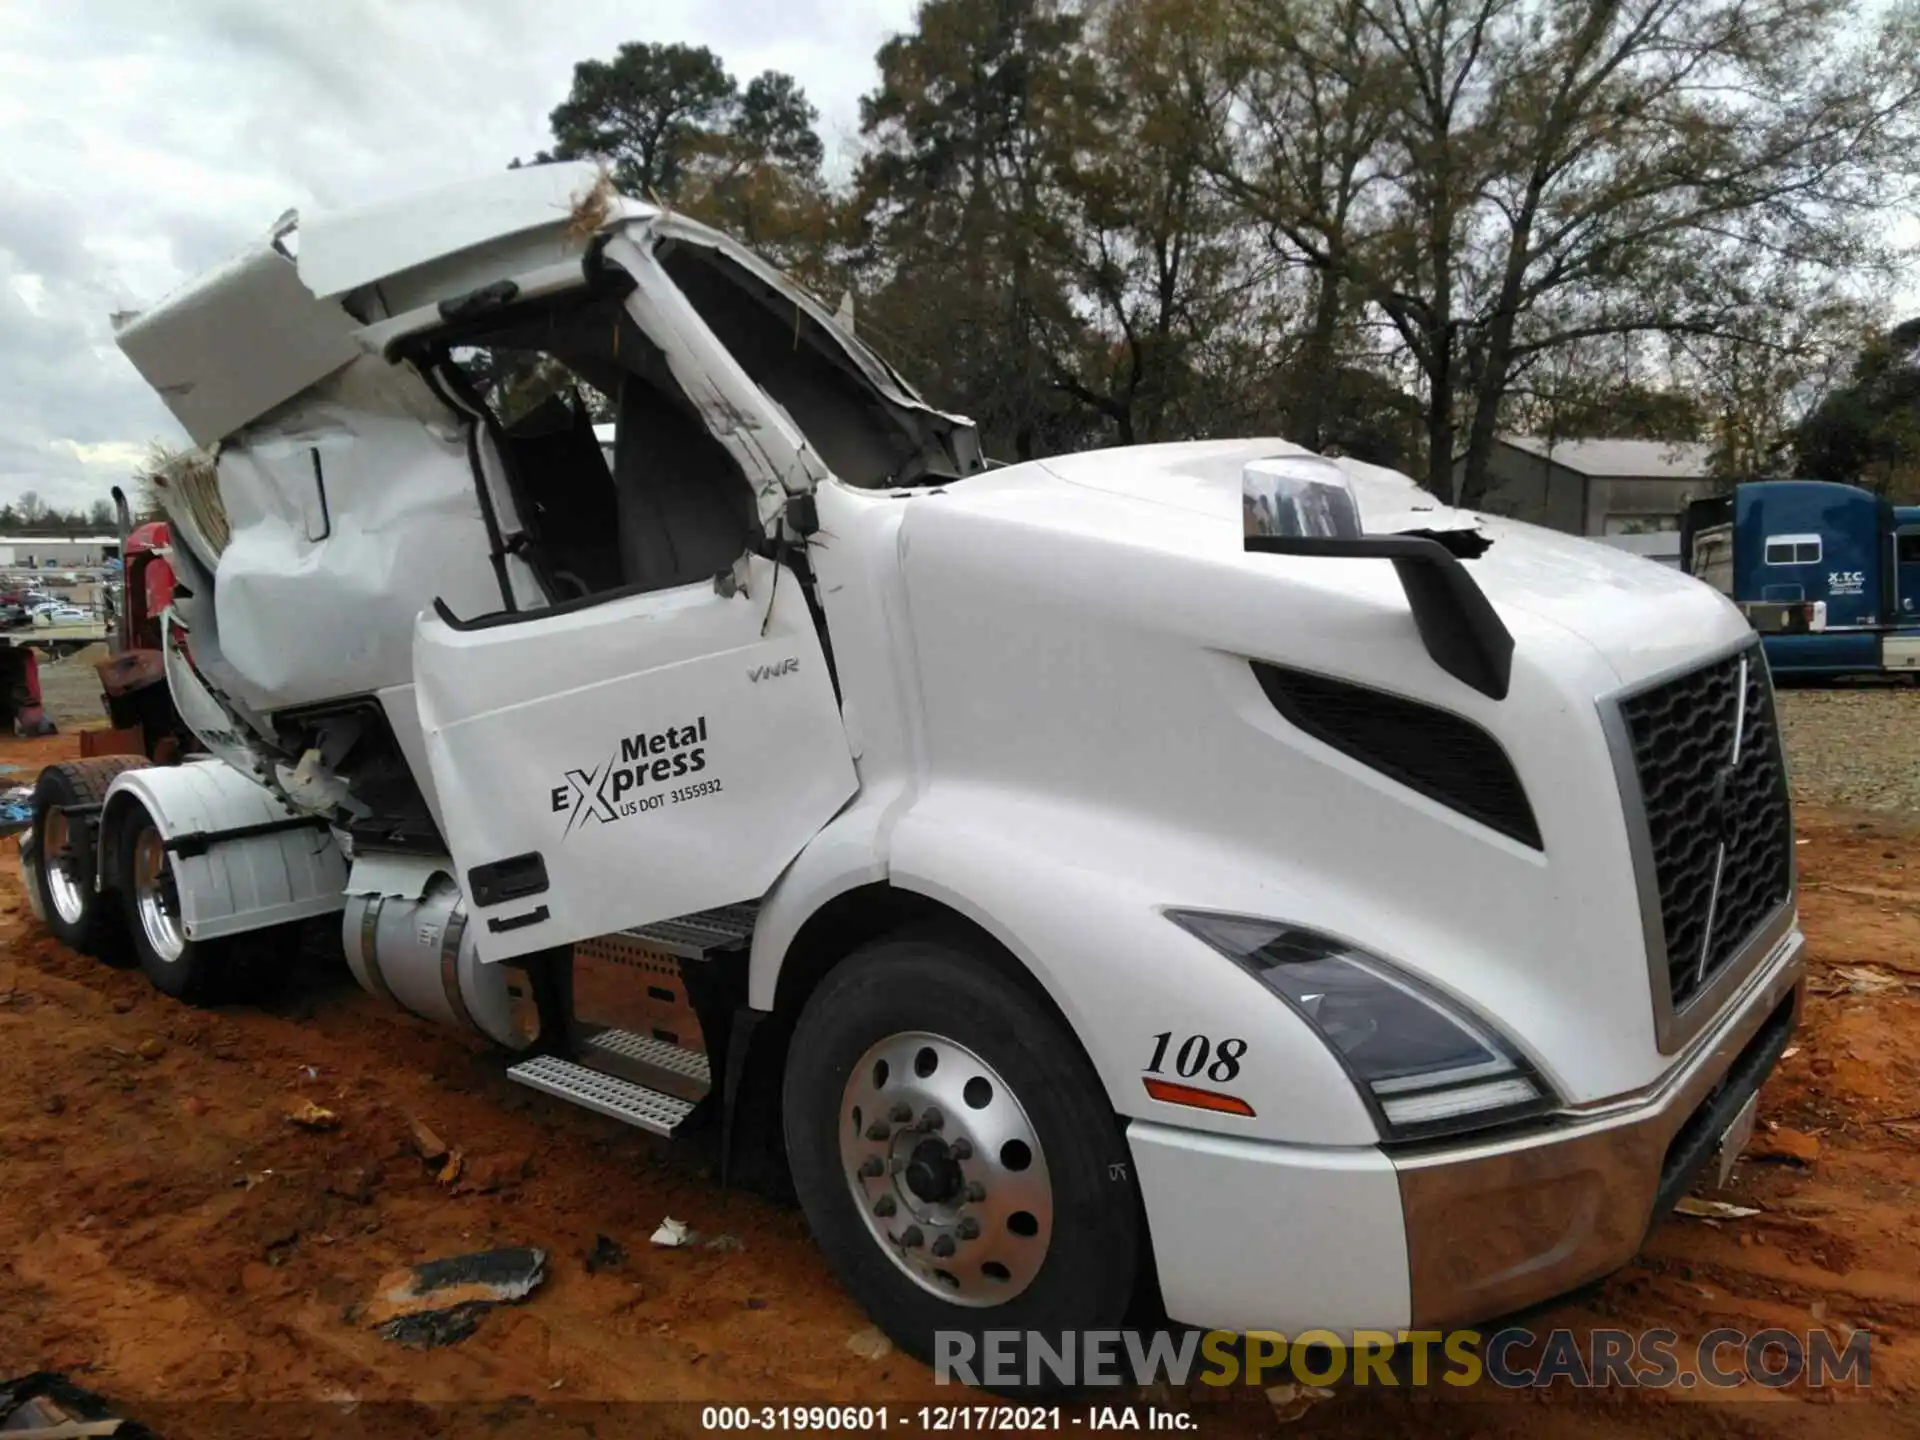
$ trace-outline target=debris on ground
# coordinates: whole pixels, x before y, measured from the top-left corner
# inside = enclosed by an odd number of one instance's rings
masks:
[[[32,790],[28,787],[13,787],[0,794],[0,836],[15,834],[30,829],[33,819],[31,798]]]
[[[371,1204],[383,1176],[380,1165],[349,1168],[326,1180],[324,1187],[327,1192],[359,1205]]]
[[[522,1302],[545,1279],[546,1252],[536,1247],[513,1247],[469,1254],[425,1263],[383,1276],[359,1318],[382,1337],[410,1348],[423,1349],[452,1344],[471,1335],[486,1312],[497,1305]]]
[[[1303,1417],[1313,1405],[1332,1398],[1335,1392],[1323,1387],[1290,1382],[1265,1389],[1265,1394],[1279,1423],[1290,1423]]]
[[[159,1059],[165,1054],[166,1048],[164,1041],[150,1037],[141,1041],[136,1048],[136,1053],[142,1058],[150,1061]]]
[[[464,1168],[464,1155],[457,1147],[446,1153],[444,1163],[440,1166],[436,1178],[441,1186],[451,1187],[459,1180]]]
[[[16,863],[1,870],[0,988],[17,996],[0,1010],[0,1131],[13,1143],[0,1167],[0,1352],[55,1367],[111,1396],[142,1396],[142,1418],[179,1440],[164,1418],[210,1404],[207,1434],[252,1433],[243,1404],[288,1428],[394,1439],[498,1410],[506,1432],[563,1431],[526,1397],[645,1402],[666,1394],[734,1404],[776,1396],[845,1395],[850,1371],[874,1403],[951,1404],[962,1398],[897,1349],[872,1364],[846,1348],[849,1336],[872,1323],[836,1285],[793,1211],[710,1187],[698,1148],[637,1145],[603,1118],[478,1083],[472,1037],[388,1010],[340,976],[316,992],[310,1015],[280,1005],[193,1012],[54,940],[28,910]],[[1871,1321],[1873,1384],[1854,1405],[1847,1385],[1783,1387],[1768,1404],[1703,1405],[1659,1387],[1552,1388],[1539,1405],[1411,1404],[1408,1388],[1349,1387],[1285,1426],[1257,1388],[1200,1414],[1205,1435],[1231,1440],[1314,1431],[1540,1440],[1706,1440],[1736,1432],[1816,1435],[1837,1414],[1864,1440],[1920,1373],[1920,1331],[1900,1302],[1914,1280],[1920,1125],[1913,1043],[1920,986],[1882,997],[1810,997],[1795,1047],[1762,1092],[1756,1134],[1772,1120],[1820,1139],[1817,1166],[1741,1162],[1736,1190],[1712,1193],[1766,1213],[1737,1220],[1678,1219],[1657,1228],[1633,1266],[1560,1306],[1553,1324],[1673,1329],[1687,1348],[1723,1324],[1815,1327],[1807,1307],[1825,1300],[1834,1345]],[[1875,818],[1873,830],[1805,808],[1797,813],[1803,906],[1814,983],[1832,982],[1835,963],[1920,977],[1920,906],[1889,913],[1865,892],[1902,873],[1920,901],[1920,817]],[[415,1350],[380,1339],[358,1321],[376,1277],[419,1260],[522,1242],[544,1245],[552,1280],[450,1348]],[[533,1153],[538,1177],[495,1200],[450,1199],[408,1136],[414,1114],[467,1154]],[[643,1217],[680,1211],[742,1237],[747,1254],[652,1257]],[[296,1133],[283,1112],[307,1093],[344,1116],[333,1135]],[[349,1171],[384,1163],[388,1177],[365,1207],[321,1191]],[[585,1279],[580,1263],[604,1229],[630,1252],[624,1269]],[[1911,731],[1888,738],[1883,769],[1917,777]],[[294,1223],[313,1227],[274,1270],[261,1247]],[[165,1062],[111,1061],[149,1033],[169,1040]],[[474,1408],[394,1407],[393,1396],[459,1397]],[[113,997],[136,993],[135,1019],[112,1012]],[[65,1097],[65,1123],[40,1108],[54,1090]],[[356,1422],[339,1417],[349,1391],[363,1397]],[[187,1107],[188,1096],[218,1097],[202,1116]],[[86,704],[98,711],[98,678],[90,674]]]
[[[680,1248],[690,1243],[693,1238],[693,1232],[685,1222],[667,1217],[651,1236],[651,1244],[666,1248]]]
[[[744,1249],[744,1242],[737,1236],[723,1233],[712,1237],[702,1242],[704,1248],[712,1251],[723,1252],[739,1251]]]
[[[467,1161],[463,1158],[452,1189],[455,1194],[492,1194],[516,1184],[525,1179],[531,1167],[531,1157],[524,1153],[488,1153]]]
[[[1840,983],[1834,984],[1821,983],[1812,987],[1819,994],[1847,994],[1875,996],[1901,992],[1908,987],[1909,982],[1900,976],[1869,966],[1834,966],[1830,974]]]
[[[338,1128],[340,1121],[336,1113],[308,1099],[287,1115],[289,1122],[301,1128],[316,1131],[328,1131]]]
[[[1696,1218],[1714,1220],[1726,1220],[1746,1218],[1764,1213],[1760,1208],[1691,1196],[1681,1197],[1674,1207],[1675,1214]]]
[[[153,1440],[152,1432],[138,1422],[114,1416],[104,1399],[67,1381],[63,1376],[50,1372],[37,1372],[13,1379],[0,1381],[0,1432],[14,1440],[53,1440],[58,1437],[112,1436],[117,1440]]]
[[[870,1361],[876,1361],[891,1353],[893,1346],[891,1340],[876,1327],[869,1327],[850,1336],[845,1346],[857,1355]]]
[[[413,1145],[423,1161],[433,1165],[442,1161],[449,1152],[449,1148],[432,1129],[418,1118],[410,1120],[410,1129]]]
[[[584,1265],[588,1274],[595,1274],[621,1266],[627,1260],[627,1252],[619,1243],[604,1233],[597,1233],[591,1248],[585,1254]]]
[[[1820,1156],[1820,1142],[1816,1137],[1790,1128],[1775,1127],[1758,1130],[1751,1139],[1745,1152],[1747,1157],[1758,1160],[1785,1160],[1807,1165],[1813,1164]]]

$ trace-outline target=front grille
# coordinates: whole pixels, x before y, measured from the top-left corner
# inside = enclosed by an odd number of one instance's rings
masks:
[[[1665,948],[1672,1009],[1677,1012],[1710,982],[1790,894],[1792,861],[1790,808],[1771,691],[1763,658],[1755,646],[1639,692],[1620,703],[1644,808]]]

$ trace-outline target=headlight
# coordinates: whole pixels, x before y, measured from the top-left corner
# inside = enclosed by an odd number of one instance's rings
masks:
[[[1318,933],[1274,921],[1170,909],[1167,917],[1235,962],[1275,992],[1309,1023],[1344,1065],[1372,1109],[1386,1139],[1405,1140],[1481,1128],[1551,1108],[1556,1102],[1548,1088],[1506,1040],[1451,1002],[1378,957]]]

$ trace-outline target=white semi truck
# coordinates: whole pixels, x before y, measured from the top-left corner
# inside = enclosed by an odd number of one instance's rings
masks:
[[[167,767],[116,757],[49,768],[22,853],[37,907],[60,938],[105,954],[126,946],[167,994],[206,1002],[240,978],[234,936],[337,914],[355,977],[380,998],[497,1041],[512,1079],[664,1136],[716,1120],[730,1164],[770,1144],[844,1285],[906,1351],[931,1356],[936,1331],[1104,1329],[1146,1297],[1195,1327],[1393,1331],[1494,1318],[1618,1268],[1701,1171],[1736,1153],[1802,1001],[1789,801],[1766,664],[1741,614],[1703,584],[1607,548],[1448,508],[1398,474],[1263,439],[1148,446],[993,467],[968,420],[935,411],[819,304],[725,237],[556,164],[357,212],[280,222],[257,246],[121,326],[118,344],[213,461],[169,493],[178,586],[163,646],[176,706],[207,752]]]

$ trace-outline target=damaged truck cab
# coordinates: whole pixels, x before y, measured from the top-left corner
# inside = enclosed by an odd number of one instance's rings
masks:
[[[75,945],[130,944],[161,989],[205,1000],[265,962],[235,937],[337,913],[350,966],[373,995],[497,1041],[512,1079],[665,1136],[715,1119],[730,1168],[782,1157],[816,1236],[848,1290],[908,1352],[931,1357],[936,1331],[1113,1329],[1148,1288],[1173,1321],[1214,1328],[1394,1330],[1486,1319],[1554,1296],[1620,1266],[1701,1171],[1738,1153],[1759,1088],[1795,1026],[1803,981],[1785,776],[1765,660],[1737,610],[1690,578],[1602,547],[1450,509],[1400,475],[1264,439],[1137,447],[989,468],[970,422],[935,410],[821,306],[745,250],[697,224],[613,193],[593,169],[555,164],[346,215],[284,221],[248,252],[123,326],[119,344],[206,453],[198,482],[168,490],[176,589],[163,643],[174,703],[206,751],[172,767],[104,759],[49,769],[24,853],[37,908]]]

